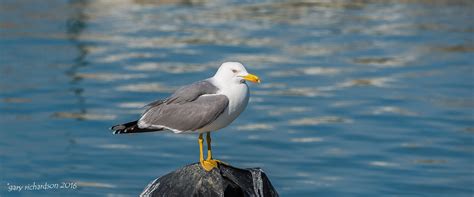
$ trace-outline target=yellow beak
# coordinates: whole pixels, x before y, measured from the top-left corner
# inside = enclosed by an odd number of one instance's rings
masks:
[[[249,75],[243,76],[243,80],[244,79],[251,82],[256,83],[260,83],[261,81],[258,76],[251,74],[247,74]]]

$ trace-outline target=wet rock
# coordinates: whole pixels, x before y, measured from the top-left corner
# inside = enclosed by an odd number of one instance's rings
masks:
[[[259,197],[268,196],[278,196],[277,192],[264,172],[259,168],[241,169],[220,163],[219,168],[215,168],[209,172],[207,172],[201,167],[199,163],[195,163],[189,165],[156,179],[149,184],[140,195],[142,197],[175,196],[253,196]]]

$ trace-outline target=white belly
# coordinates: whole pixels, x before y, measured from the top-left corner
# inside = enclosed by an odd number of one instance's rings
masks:
[[[236,85],[231,88],[225,88],[227,91],[218,92],[218,94],[222,94],[227,96],[229,100],[229,104],[223,113],[214,121],[210,124],[198,130],[201,133],[205,132],[216,131],[223,128],[227,126],[235,120],[247,106],[249,99],[249,95],[248,86],[244,83],[242,84]]]

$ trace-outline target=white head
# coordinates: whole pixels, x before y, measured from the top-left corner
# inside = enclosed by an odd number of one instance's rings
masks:
[[[240,83],[245,83],[245,80],[250,81],[254,83],[260,83],[260,80],[258,76],[251,74],[249,74],[245,68],[241,63],[237,62],[224,62],[220,67],[214,76],[214,78],[218,80],[229,81],[233,83],[242,84]]]

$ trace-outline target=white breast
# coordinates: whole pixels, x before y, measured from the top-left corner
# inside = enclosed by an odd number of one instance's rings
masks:
[[[199,128],[199,132],[203,132],[216,131],[223,128],[227,126],[235,120],[247,106],[249,99],[249,92],[247,84],[243,83],[239,84],[233,84],[228,87],[219,87],[220,91],[216,93],[224,95],[229,99],[229,103],[227,107],[223,113],[214,121],[210,124],[200,129]]]

